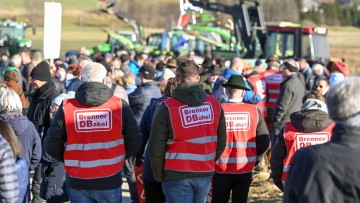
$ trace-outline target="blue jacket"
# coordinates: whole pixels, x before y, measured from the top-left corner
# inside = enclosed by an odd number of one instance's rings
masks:
[[[168,97],[161,97],[159,98],[155,98],[151,99],[149,106],[146,109],[141,120],[140,126],[140,130],[142,134],[142,146],[140,154],[141,156],[140,155],[141,159],[145,149],[146,147],[143,172],[142,174],[143,180],[151,181],[155,181],[152,171],[151,166],[149,155],[149,147],[147,147],[147,144],[150,137],[151,127],[153,119],[153,116],[158,106],[164,102],[167,98]]]
[[[229,68],[226,68],[221,76],[216,80],[213,88],[212,93],[215,99],[216,99],[221,103],[226,103],[228,99],[227,94],[226,96],[225,91],[221,84],[227,82],[231,75],[235,74],[236,75],[241,75],[241,74]],[[250,103],[255,104],[261,101],[261,97],[259,95],[255,95],[253,91],[251,90],[249,91],[245,91],[244,97],[243,101],[246,103]],[[247,88],[251,89],[250,84],[249,86],[248,81],[244,80],[246,81],[246,86]]]
[[[41,148],[41,142],[40,137],[32,122],[31,122],[24,116],[22,116],[20,112],[7,112],[5,111],[0,113],[0,119],[8,121],[14,130],[14,131],[22,146],[23,150],[23,156],[29,168],[29,170],[33,170],[40,162],[42,149]]]
[[[28,166],[24,158],[22,157],[17,157],[17,159],[15,162],[16,172],[18,179],[19,189],[19,193],[18,202],[21,203],[25,203],[30,201],[30,180],[29,175]]]
[[[40,196],[45,200],[51,202],[68,202],[69,198],[67,192],[67,188],[65,182],[66,171],[65,171],[64,167],[64,163],[60,162],[56,162],[54,163],[45,163],[40,166],[42,166],[41,170],[42,174],[42,180],[40,188]]]
[[[128,95],[129,103],[130,107],[133,112],[133,113],[138,125],[140,125],[140,122],[144,112],[146,108],[150,103],[151,98],[156,98],[161,97],[161,93],[160,90],[154,81],[153,81],[146,83],[139,87],[132,93]]]
[[[140,67],[136,62],[135,60],[131,60],[129,64],[129,65],[130,70],[135,74],[133,75],[137,76],[140,69]]]

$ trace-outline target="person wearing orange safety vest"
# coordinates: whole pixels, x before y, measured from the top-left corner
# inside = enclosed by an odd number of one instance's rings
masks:
[[[292,163],[292,159],[296,151],[302,148],[317,144],[321,144],[330,141],[334,124],[327,112],[327,107],[325,103],[325,98],[317,91],[309,91],[303,98],[303,103],[300,111],[292,113],[290,117],[291,122],[287,122],[281,131],[273,148],[271,160],[272,177],[274,182],[281,191],[286,182],[287,173]]]
[[[76,92],[74,99],[65,99],[57,112],[46,137],[44,141],[44,148],[50,156],[64,163],[64,167],[66,171],[66,183],[68,187],[68,194],[71,202],[79,202],[79,198],[83,202],[122,202],[121,190],[122,180],[121,171],[125,158],[136,155],[140,149],[141,145],[141,137],[140,132],[133,114],[127,102],[117,97],[113,96],[112,90],[106,86],[106,69],[101,63],[91,63],[83,68],[82,83]]]
[[[276,103],[278,97],[280,92],[281,86],[281,84],[284,80],[282,72],[279,70],[280,62],[280,61],[277,55],[272,55],[267,58],[266,62],[268,66],[266,71],[260,73],[261,80],[266,84],[262,87],[265,87],[266,97],[266,105],[267,109],[266,120],[269,127],[272,123],[272,117]]]
[[[248,194],[252,178],[252,170],[269,148],[270,141],[269,134],[262,116],[256,105],[243,103],[244,92],[248,89],[242,76],[236,75],[232,75],[229,79],[227,83],[222,84],[226,89],[226,93],[229,98],[227,103],[222,104],[225,114],[227,140],[226,141],[226,148],[223,153],[217,161],[215,166],[216,172],[213,178],[212,203],[219,203],[228,202],[232,191],[232,203],[239,203],[247,202]]]
[[[219,102],[203,90],[200,84],[199,67],[194,61],[188,60],[184,60],[178,66],[176,73],[177,87],[173,92],[171,97],[158,107],[153,117],[152,128],[149,144],[150,158],[153,174],[156,181],[162,182],[162,188],[168,202],[175,203],[204,203],[210,188],[210,177],[215,173],[215,161],[219,158],[225,147],[226,141],[226,130],[224,114]]]

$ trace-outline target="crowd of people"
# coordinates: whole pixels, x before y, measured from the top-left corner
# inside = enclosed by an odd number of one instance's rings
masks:
[[[356,155],[360,141],[358,137],[360,108],[356,105],[360,94],[357,88],[360,82],[358,77],[346,77],[340,72],[330,71],[321,63],[310,64],[304,59],[299,60],[287,59],[282,61],[275,55],[269,56],[265,62],[258,60],[252,65],[237,56],[229,61],[220,57],[199,55],[192,51],[187,55],[175,57],[169,54],[155,56],[148,52],[120,51],[113,53],[96,53],[92,57],[84,47],[77,51],[68,51],[63,58],[47,60],[42,58],[41,52],[24,49],[10,57],[7,51],[0,51],[1,84],[0,90],[0,200],[4,202],[122,202],[122,175],[127,178],[132,202],[138,203],[142,197],[138,190],[134,169],[143,166],[142,175],[146,203],[209,202],[216,203],[235,202],[247,202],[254,169],[262,161],[271,172],[267,183],[274,183],[284,194],[284,202],[359,202],[359,186],[352,179],[359,172]],[[33,179],[30,184],[30,171],[34,171]]]

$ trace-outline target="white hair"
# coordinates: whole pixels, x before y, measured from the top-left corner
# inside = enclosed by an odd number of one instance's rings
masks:
[[[355,115],[360,115],[360,107],[359,103],[360,99],[360,77],[348,77],[344,80],[336,83],[332,86],[327,94],[326,101],[328,108],[330,117],[336,121],[347,120]],[[359,124],[360,119],[357,117],[357,121]]]
[[[322,65],[320,64],[314,64],[312,67],[313,73],[315,76],[319,76],[323,74],[324,70]]]
[[[6,90],[0,94],[0,112],[5,111],[17,111],[21,112],[22,110],[22,103],[19,96],[18,95],[15,91],[11,90],[7,89],[9,90]]]
[[[82,82],[103,82],[103,81],[106,77],[107,72],[105,67],[102,64],[94,62],[91,62],[85,66],[82,70],[82,74],[81,78]]]

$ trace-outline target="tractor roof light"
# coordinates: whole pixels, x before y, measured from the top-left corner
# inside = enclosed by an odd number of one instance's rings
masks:
[[[318,34],[325,34],[323,35],[327,34],[327,29],[326,28],[316,27],[318,28],[314,28],[314,32]]]

